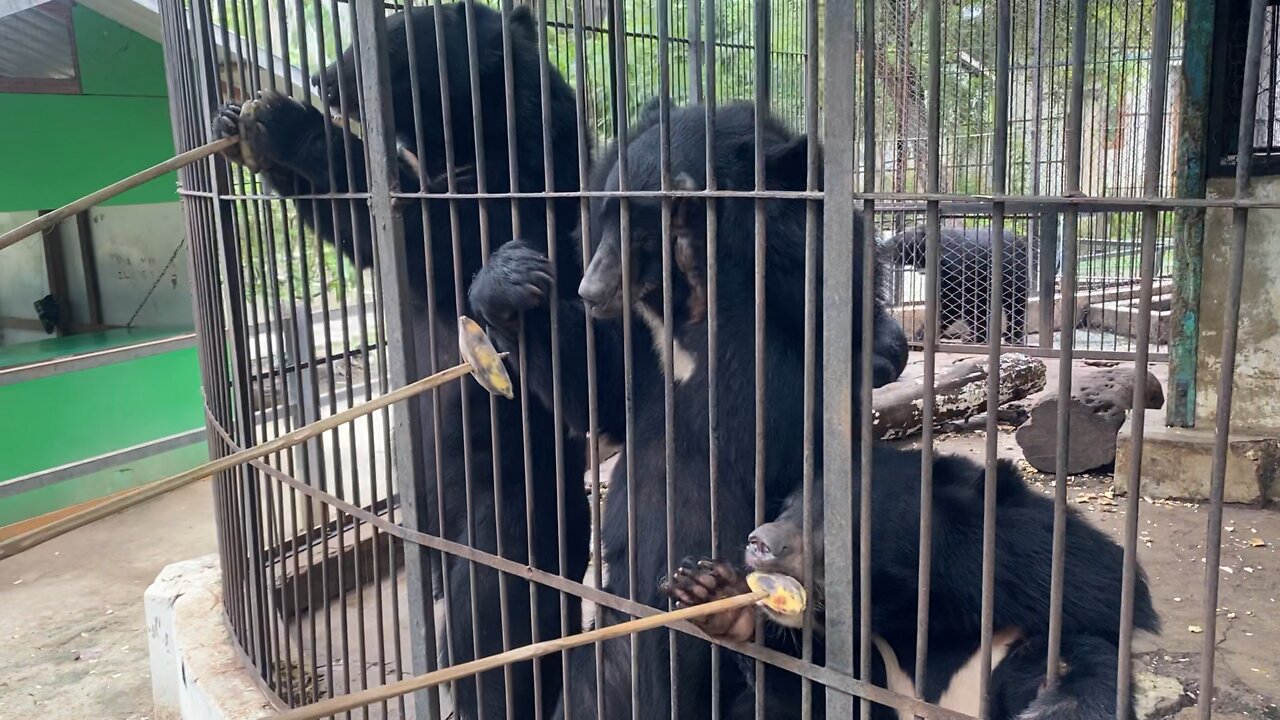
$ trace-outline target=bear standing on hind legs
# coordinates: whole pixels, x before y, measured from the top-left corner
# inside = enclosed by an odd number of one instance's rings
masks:
[[[737,545],[754,524],[756,459],[754,242],[755,202],[749,197],[681,198],[672,202],[673,263],[663,268],[662,200],[648,195],[629,198],[631,307],[624,307],[620,199],[601,195],[591,199],[590,232],[595,254],[578,289],[582,302],[560,297],[561,335],[526,329],[523,363],[530,389],[547,392],[552,342],[558,342],[565,376],[587,377],[584,332],[588,310],[593,322],[598,393],[598,433],[616,441],[631,440],[611,477],[601,527],[607,592],[660,608],[668,606],[655,581],[668,571],[667,559]],[[765,408],[764,502],[772,509],[792,491],[803,458],[805,251],[808,200],[772,199],[766,203]],[[595,648],[571,650],[562,717],[605,717],[704,718],[713,716],[711,648],[706,642],[678,633],[673,670],[668,633],[659,631],[604,642],[598,689]],[[499,250],[472,283],[472,307],[492,325],[495,345],[516,353],[520,318],[544,329],[550,273],[546,255],[528,244],[512,243]],[[749,104],[719,107],[712,151],[720,188],[745,189],[754,186],[755,112]],[[704,107],[671,108],[671,169],[679,190],[705,188],[707,143]],[[807,142],[767,116],[761,122],[769,190],[805,190]],[[658,114],[647,112],[630,134],[627,189],[660,190]],[[877,301],[874,349],[877,381],[892,381],[906,362],[906,342],[902,332]],[[721,664],[720,712],[725,718],[751,716],[742,703],[743,681],[730,661]],[[579,432],[587,432],[589,411],[584,382],[563,386],[565,420]],[[629,311],[633,320],[631,370],[633,424],[625,416],[622,316]],[[594,190],[617,191],[620,186],[616,147],[609,149],[591,181]],[[706,282],[709,203],[714,203],[720,229],[716,241],[717,281],[714,295]],[[667,497],[665,381],[672,384],[673,497]],[[671,285],[672,348],[663,343],[663,284]],[[716,307],[716,375],[711,375],[708,310]],[[601,623],[608,626],[626,619],[624,615],[602,607]],[[666,508],[677,514],[667,546]],[[707,401],[713,382],[718,400],[713,419]],[[717,445],[713,456],[708,440],[714,419]],[[712,496],[711,467],[717,471],[717,494]]]
[[[388,57],[395,135],[420,165],[402,160],[398,178],[402,191],[441,194],[453,187],[462,199],[428,199],[403,214],[420,375],[458,363],[456,317],[469,311],[456,303],[481,265],[482,231],[495,249],[512,240],[512,202],[464,199],[483,183],[487,192],[570,192],[579,190],[576,111],[572,90],[558,73],[550,74],[548,115],[553,187],[545,188],[540,59],[536,23],[526,7],[517,7],[508,17],[518,121],[515,129],[519,188],[512,188],[509,174],[501,14],[484,6],[457,3],[388,16]],[[417,489],[426,506],[417,520],[421,529],[496,555],[500,544],[504,556],[561,576],[581,579],[586,568],[590,534],[588,508],[579,483],[585,469],[584,440],[556,427],[547,405],[530,402],[528,436],[533,495],[526,498],[525,435],[519,401],[496,400],[498,438],[491,437],[490,397],[467,383],[451,383],[435,391],[440,417],[434,417],[431,395],[421,397],[427,487]],[[215,120],[215,136],[242,139],[227,155],[253,170],[280,196],[295,197],[299,218],[364,270],[374,258],[368,207],[363,199],[318,199],[296,196],[368,192],[362,140],[313,107],[271,91],[244,106],[223,105]],[[438,642],[442,662],[453,665],[503,651],[505,631],[514,647],[580,630],[580,605],[569,603],[567,627],[562,628],[558,593],[539,587],[536,623],[531,620],[529,587],[521,580],[506,577],[506,617],[499,611],[499,573],[476,564],[474,589],[467,562],[447,555],[443,567],[432,566],[436,599],[447,593],[450,608]],[[512,665],[509,709],[503,669],[456,682],[453,701],[458,718],[534,717],[536,707],[533,664]],[[556,242],[560,264],[554,270],[562,287],[575,288],[581,275],[576,227],[579,213],[576,199],[554,201],[554,224],[549,223],[546,199],[519,200],[522,240],[543,251]],[[357,71],[352,48],[313,80],[325,104],[358,118]],[[560,693],[561,658],[549,655],[539,663],[543,711],[550,712]],[[476,137],[468,46],[469,22],[477,42],[481,137]],[[448,98],[454,166],[447,169],[445,104]],[[482,229],[481,202],[486,202],[488,229]],[[496,504],[495,482],[501,486],[502,504]],[[444,95],[438,58],[444,58]],[[558,455],[565,477],[555,477]],[[413,32],[413,55],[405,32]],[[432,329],[436,348],[428,348]]]

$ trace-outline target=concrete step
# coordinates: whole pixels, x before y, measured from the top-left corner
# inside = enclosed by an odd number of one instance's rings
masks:
[[[1209,498],[1214,436],[1214,428],[1172,428],[1165,426],[1165,410],[1148,410],[1145,415],[1144,442],[1141,472],[1141,493],[1144,497],[1204,501]],[[1229,438],[1224,494],[1227,503],[1256,503],[1280,498],[1280,481],[1276,478],[1280,465],[1280,437],[1233,432]],[[1119,431],[1114,475],[1117,493],[1124,494],[1133,455],[1132,414]]]

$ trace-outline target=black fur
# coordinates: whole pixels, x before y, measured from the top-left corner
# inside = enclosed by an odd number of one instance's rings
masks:
[[[520,402],[496,400],[501,503],[496,503],[489,397],[466,381],[445,386],[421,400],[427,480],[418,525],[427,531],[496,554],[500,532],[503,555],[567,577],[583,577],[588,558],[590,527],[586,499],[577,484],[586,468],[582,437],[558,433],[547,405],[530,403],[528,435],[533,495],[526,503],[524,445]],[[493,8],[443,5],[439,18],[430,6],[387,17],[394,126],[399,144],[417,157],[418,169],[402,156],[398,182],[405,191],[505,192],[513,189],[509,173],[501,18]],[[420,375],[458,362],[456,322],[469,280],[481,268],[483,232],[494,249],[512,240],[511,202],[487,201],[487,222],[478,201],[440,199],[409,206],[404,215],[408,275],[413,293]],[[244,106],[224,105],[215,122],[216,136],[241,136],[243,142],[229,154],[258,172],[281,196],[368,190],[362,141],[315,108],[274,92]],[[503,650],[498,573],[476,565],[473,598],[466,561],[451,557],[446,562],[452,643],[439,645],[443,663],[456,664]],[[527,8],[518,7],[509,15],[514,77],[518,190],[545,190],[539,54],[536,23]],[[362,268],[373,264],[373,247],[366,201],[296,199],[299,216]],[[543,253],[553,241],[559,252],[558,279],[572,289],[582,274],[576,230],[579,214],[576,200],[556,201],[554,225],[547,222],[547,202],[533,199],[519,201],[522,239]],[[550,145],[554,191],[579,190],[576,110],[571,88],[557,73],[550,77]],[[562,634],[558,593],[540,587],[536,631],[531,622],[527,584],[507,577],[507,630],[512,647]],[[329,104],[353,118],[359,102],[353,53],[351,49],[312,81]],[[468,13],[472,13],[477,48],[484,163],[478,164],[468,58]],[[511,667],[513,712],[531,715],[534,702],[533,667],[524,662]],[[506,717],[503,669],[480,676],[485,717]],[[559,695],[561,659],[551,655],[539,662],[546,711]],[[437,28],[441,31],[454,156],[446,154],[440,69],[437,60]],[[458,681],[454,701],[459,718],[478,716],[476,680]],[[568,605],[567,632],[580,628],[578,604]],[[406,23],[414,33],[413,74],[406,35]],[[534,523],[535,546],[529,554],[527,521]],[[434,564],[437,596],[445,586]],[[483,626],[472,627],[472,602]],[[563,463],[563,484],[557,482],[556,461]]]
[[[1123,550],[1072,511],[1068,513],[1063,603],[1062,680],[1055,690],[1043,692],[1049,608],[1053,521],[1053,501],[1031,491],[1010,463],[1000,460],[997,474],[995,629],[1017,629],[1023,635],[992,675],[992,718],[1071,718],[1075,720],[1099,720],[1115,716],[1115,675],[1120,618]],[[980,630],[984,469],[965,458],[942,456],[935,458],[928,672],[921,685],[923,699],[936,702],[956,669],[979,648]],[[872,499],[872,630],[892,647],[904,672],[914,675],[921,453],[878,446],[874,451]],[[750,569],[802,577],[807,570],[803,549],[803,496],[797,492],[777,519],[756,529],[749,537],[743,562]],[[718,563],[687,567],[666,583],[667,592],[685,604],[703,602],[737,590],[738,574]],[[824,642],[824,541],[821,486],[812,489],[811,541],[814,578],[809,606],[815,611],[815,662],[822,662]],[[1135,628],[1155,633],[1160,627],[1144,576],[1140,572],[1135,598]],[[769,687],[770,704],[785,718],[785,709],[797,707],[798,688],[778,673]],[[743,626],[723,616],[707,623],[714,629]],[[770,640],[771,646],[799,647],[798,639]],[[850,564],[857,568],[858,544],[855,534]],[[894,717],[887,708],[878,707],[872,717]],[[855,490],[853,516],[858,517],[858,495]]]
[[[941,227],[939,237],[939,306],[940,330],[944,330],[957,321],[963,321],[967,326],[973,343],[988,343],[989,306],[991,285],[992,251],[992,231],[989,227],[977,228]],[[1028,288],[1029,246],[1026,238],[1005,229],[1002,247],[1002,301],[1003,319],[1002,340],[1010,345],[1025,342]],[[923,268],[926,263],[925,227],[918,227],[894,236],[887,241],[887,249],[898,263]]]
[[[736,545],[754,525],[755,430],[754,343],[754,200],[718,198],[717,295],[707,295],[706,205],[700,200],[673,200],[670,274],[675,355],[671,361],[674,388],[675,497],[669,499],[679,515],[672,549],[666,544],[666,482],[664,412],[664,350],[655,346],[663,314],[662,203],[654,197],[629,200],[633,404],[632,453],[620,459],[611,481],[602,526],[608,591],[659,607],[667,606],[654,581],[666,574],[668,557],[706,553],[713,547],[709,467],[714,463],[719,481],[715,508],[719,548]],[[781,501],[791,490],[802,458],[805,200],[767,202],[766,311],[766,497]],[[599,412],[597,432],[621,443],[627,432],[622,324],[622,249],[617,198],[591,200],[590,233],[595,252],[579,293],[592,301]],[[514,351],[520,313],[526,320],[524,365],[530,389],[549,393],[551,335],[543,331],[549,287],[546,257],[529,245],[509,244],[497,252],[472,285],[471,305],[494,326],[495,343]],[[711,711],[709,645],[682,635],[678,639],[679,708],[670,708],[668,634],[655,632],[638,636],[638,696],[644,716],[706,717]],[[743,189],[754,187],[754,112],[749,105],[729,105],[717,110],[714,151],[719,189]],[[695,106],[671,110],[672,174],[686,188],[705,187],[705,108]],[[806,141],[769,119],[764,129],[769,188],[804,189]],[[649,110],[630,134],[627,190],[660,189],[658,113]],[[604,645],[604,717],[627,717],[631,711],[629,639]],[[559,357],[566,377],[586,378],[584,303],[560,299]],[[570,653],[571,686],[566,688],[566,704],[573,718],[596,715],[594,650]],[[905,365],[907,347],[901,330],[877,301],[877,380],[892,381]],[[717,456],[709,455],[707,311],[714,304],[716,312]],[[567,419],[579,434],[589,430],[586,382],[565,384],[561,398]],[[592,189],[618,190],[617,149],[611,147],[594,174]],[[725,711],[738,698],[741,680],[730,670],[723,675]],[[635,510],[635,549],[628,546],[628,500]],[[606,609],[605,625],[625,618]],[[817,234],[821,238],[821,205],[816,206]]]

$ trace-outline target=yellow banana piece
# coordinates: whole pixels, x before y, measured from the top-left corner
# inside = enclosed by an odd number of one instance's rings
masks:
[[[769,594],[757,603],[777,614],[787,616],[798,616],[802,614],[806,606],[807,601],[805,589],[796,579],[784,575],[754,572],[748,575],[746,579],[749,588],[754,592],[764,592]]]
[[[459,316],[458,325],[460,351],[463,358],[472,368],[472,374],[478,382],[490,392],[513,400],[513,385],[500,356],[479,324],[465,316]]]

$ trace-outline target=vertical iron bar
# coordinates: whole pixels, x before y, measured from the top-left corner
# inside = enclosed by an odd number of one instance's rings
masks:
[[[635,488],[635,463],[634,430],[635,416],[633,376],[634,372],[633,342],[631,265],[630,206],[624,194],[619,198],[619,232],[621,248],[622,288],[622,313],[624,372],[625,436],[624,442],[626,482],[629,489]],[[626,39],[625,6],[623,0],[609,0],[609,24],[613,91],[613,109],[618,155],[618,191],[625,194],[628,188],[628,130],[626,114],[628,91],[628,70]],[[636,598],[637,578],[636,544],[637,510],[635,492],[627,494],[627,596],[633,602]],[[638,719],[640,700],[637,679],[639,668],[638,643],[631,641],[630,646],[629,671],[631,718]]]
[[[389,68],[385,60],[388,44],[385,12],[369,4],[356,2],[356,34],[361,63],[360,82],[364,137],[369,161],[369,209],[374,242],[380,261],[377,265],[382,284],[387,336],[382,350],[389,355],[390,383],[397,388],[415,379],[417,365],[403,223],[400,208],[393,202],[392,193],[399,191],[399,174],[393,125]],[[419,402],[402,403],[391,414],[389,427],[395,446],[394,465],[406,526],[417,529],[427,527],[425,498],[418,497],[418,489],[426,487],[424,458],[420,441],[421,409]],[[411,628],[421,633],[426,622],[424,615],[433,611],[429,599],[421,590],[429,587],[429,556],[415,543],[406,543],[405,558],[409,590],[409,618]],[[426,695],[418,695],[414,705],[418,717],[425,717],[432,704]]]
[[[552,342],[551,347],[551,367],[554,381],[552,406],[553,424],[557,430],[554,443],[556,486],[557,550],[557,566],[562,574],[567,566],[569,540],[566,536],[566,491],[565,482],[563,401],[560,350],[558,343]],[[542,114],[542,144],[544,168],[544,189],[550,191],[556,188],[555,167],[552,159],[551,92],[553,72],[549,57],[548,27],[545,2],[538,4],[540,103]],[[556,208],[556,201],[548,199],[546,203],[546,232],[549,264],[553,269],[553,285],[550,301],[549,324],[551,337],[559,338],[559,305],[561,294],[558,275],[559,249]],[[569,626],[569,596],[559,592],[560,636],[567,636],[580,630]],[[534,625],[535,641],[539,614],[536,599],[538,586],[530,582],[531,621]],[[569,677],[568,652],[561,656],[562,670],[562,692],[564,697],[569,697]],[[536,716],[541,716],[541,685],[539,676],[535,676]],[[530,516],[528,541],[531,554],[534,547],[533,521]]]
[[[765,397],[766,377],[765,357],[766,287],[765,279],[766,257],[766,207],[764,199],[758,197],[754,202],[754,353],[754,505],[754,525],[758,527],[765,522],[766,420],[767,405]],[[769,0],[757,0],[754,4],[753,33],[755,41],[754,64],[754,119],[753,136],[754,188],[759,192],[766,187],[764,157],[764,126],[768,112],[768,26]],[[758,660],[754,663],[755,685],[755,720],[765,720],[765,664]],[[756,637],[759,642],[763,636],[763,619],[758,617]]]
[[[510,13],[513,7],[512,0],[503,0],[501,4],[501,38],[503,57],[504,99],[504,120],[506,125],[507,159],[509,192],[520,193],[514,88],[515,84],[510,22]],[[528,383],[521,382],[519,399],[525,487],[533,484],[533,461],[530,431]],[[506,574],[498,573],[498,582],[503,652],[512,648],[509,612],[509,594]],[[505,664],[502,669],[504,681],[506,718],[514,720],[514,704],[513,667]],[[521,321],[517,339],[518,361],[521,377],[527,377],[527,361],[525,324]],[[520,200],[514,196],[510,199],[511,235],[513,239],[521,237]],[[500,461],[496,444],[494,450],[494,507],[502,507],[504,494],[498,469]],[[541,662],[533,662],[532,669],[534,684],[535,714],[541,715]],[[530,595],[532,642],[537,642],[536,591]],[[503,550],[503,525],[495,521],[495,534],[499,556],[506,556]],[[529,528],[533,527],[532,502],[526,502],[524,521]],[[495,444],[497,440],[497,402],[495,398],[491,403]],[[548,249],[555,244],[553,228],[547,227],[546,234]],[[553,374],[553,385],[559,387],[559,377]],[[553,298],[549,305],[554,308]],[[478,67],[473,72],[478,76]],[[478,173],[484,170],[478,166]]]
[[[1067,462],[1070,443],[1070,423],[1069,403],[1060,403],[1056,419],[1056,439],[1053,541],[1051,563],[1050,614],[1047,643],[1046,685],[1055,687],[1059,666],[1065,567],[1067,496],[1066,487],[1069,476]],[[1088,0],[1075,0],[1072,4],[1073,25],[1071,45],[1072,53],[1067,121],[1065,135],[1065,164],[1064,195],[1079,194],[1081,186],[1083,107],[1085,75],[1086,23]],[[1063,215],[1062,237],[1061,328],[1058,397],[1069,397],[1071,393],[1076,310],[1078,207],[1070,206]],[[1047,330],[1053,332],[1052,323]]]
[[[815,416],[818,401],[817,392],[818,369],[817,331],[819,308],[818,286],[819,250],[822,202],[810,199],[806,204],[805,250],[804,373],[802,475],[802,554],[805,559],[802,579],[808,596],[813,597],[815,569],[812,535],[814,504],[813,495],[816,469]],[[820,72],[818,0],[807,0],[804,7],[807,61],[805,65],[805,132],[808,140],[806,150],[806,190],[811,191],[821,188],[821,160],[819,150],[818,86]],[[802,631],[802,660],[813,662],[814,609],[805,613]],[[813,720],[813,683],[802,678],[801,720]]]
[[[661,204],[661,242],[663,328],[661,341],[663,349],[664,447],[666,564],[666,577],[670,577],[676,568],[675,545],[676,509],[672,503],[675,495],[674,324],[674,312],[672,294],[672,199],[664,195]],[[669,0],[657,0],[657,9],[660,158],[660,188],[665,193],[672,187],[670,133],[670,88]],[[668,630],[671,717],[680,717],[677,630]],[[668,609],[674,609],[673,603],[668,602]]]
[[[464,307],[459,208],[456,198],[457,192],[456,157],[452,119],[452,92],[446,54],[443,23],[436,21],[433,25],[436,50],[437,80],[439,85],[445,164],[446,188],[449,197],[450,237],[455,311]],[[464,384],[459,393],[463,446],[464,495],[468,508],[464,519],[467,543],[472,544],[470,505],[472,499],[473,475],[471,460],[471,387]],[[447,558],[442,558],[442,580],[445,615],[446,664],[454,664],[458,649],[455,645],[453,618],[454,601]],[[437,482],[438,529],[441,536],[447,536],[444,484]],[[467,569],[469,596],[474,597],[474,569],[469,564]],[[433,18],[441,18],[444,11],[441,0],[432,0]],[[475,677],[477,698],[482,696],[482,677]],[[457,683],[450,684],[450,698],[458,698]]]
[[[594,327],[590,316],[584,313],[588,404],[588,462],[591,469],[591,501],[589,507],[591,527],[592,586],[598,589],[603,588],[603,578],[601,526],[602,505],[598,422],[598,395]],[[586,41],[584,0],[573,0],[573,30],[575,47],[574,60],[576,133],[578,156],[578,179],[580,188],[588,188],[590,184],[589,143],[590,128],[586,102],[587,72],[583,49],[587,47]],[[579,198],[580,247],[582,267],[587,268],[591,258],[590,201],[585,195]],[[596,643],[593,647],[597,706],[596,711],[597,717],[603,717],[604,658],[602,643]],[[564,667],[564,697],[569,697],[570,678],[566,656]],[[594,626],[600,627],[603,616],[598,604],[595,608]],[[565,702],[566,720],[573,720],[569,704]]]
[[[990,281],[987,324],[989,347],[988,353],[986,443],[983,528],[982,601],[979,685],[980,689],[980,717],[988,717],[990,708],[990,674],[992,667],[996,547],[998,448],[999,368],[1004,319],[1002,309],[1005,206],[997,201],[992,208]],[[995,127],[992,148],[992,192],[999,194],[1007,191],[1008,141],[1010,92],[1011,12],[1009,0],[997,0],[997,29]]]
[[[920,552],[918,574],[916,660],[914,678],[925,678],[927,673],[932,554],[932,530],[935,388],[936,359],[938,336],[938,307],[940,207],[938,202],[928,202],[926,213],[925,299],[923,385],[919,548]],[[940,184],[941,122],[941,0],[930,0],[928,7],[928,123],[926,193],[938,193]],[[923,683],[916,683],[916,696],[920,697]]]
[[[1216,619],[1219,584],[1225,478],[1230,430],[1246,243],[1248,227],[1248,210],[1234,209],[1232,215],[1232,230],[1229,249],[1229,270],[1224,307],[1221,366],[1215,421],[1215,437],[1210,482],[1210,503],[1206,545],[1202,664],[1201,668],[1199,713],[1201,720],[1211,720],[1215,684]],[[1236,153],[1235,197],[1242,200],[1250,195],[1257,99],[1265,15],[1269,4],[1267,0],[1253,0],[1251,5]]]
[[[823,327],[828,328],[823,339],[823,471],[825,555],[826,601],[826,667],[849,676],[854,672],[852,569],[848,560],[853,554],[852,498],[849,480],[854,476],[853,439],[853,285],[851,273],[839,269],[854,267],[854,249],[847,239],[853,236],[854,103],[848,70],[854,67],[853,42],[825,42],[824,48],[826,72],[825,85],[823,260]],[[828,0],[825,9],[826,38],[852,38],[854,33],[854,9],[852,0]],[[830,691],[826,695],[826,716],[832,718],[853,717],[852,697]]]
[[[479,43],[474,14],[474,0],[465,0],[463,6],[466,23],[466,34],[476,173],[476,193],[483,194],[488,191],[484,114],[480,78]],[[502,529],[504,529],[501,454],[497,398],[491,395],[485,398],[489,405],[492,462],[491,462],[494,517],[494,532],[497,555],[504,556]],[[481,657],[479,611],[477,605],[477,567],[469,562],[473,657]],[[479,214],[481,255],[486,265],[492,250],[488,200],[478,199]],[[508,598],[505,577],[497,573],[501,632],[505,648],[509,638]],[[477,529],[470,499],[468,505],[468,544],[475,547]],[[509,707],[512,689],[509,668],[504,668],[504,691]],[[479,714],[484,716],[480,678],[477,674],[476,681]]]
[[[861,319],[856,326],[861,329],[860,338],[850,339],[855,356],[860,362],[858,379],[854,384],[860,393],[856,404],[860,432],[859,455],[859,611],[859,679],[870,683],[872,668],[872,569],[872,447],[874,440],[871,396],[873,360],[872,356],[875,288],[875,203],[867,198],[862,207],[862,248],[853,248],[854,253],[861,251],[862,277],[853,278],[855,292],[860,293]],[[863,150],[862,183],[865,193],[875,192],[877,167],[876,158],[876,0],[863,0],[862,50],[863,66],[862,82],[863,98]],[[863,696],[859,703],[861,720],[870,720],[871,702]]]
[[[1123,569],[1117,678],[1117,720],[1125,720],[1128,714],[1132,671],[1133,620],[1138,564],[1137,552],[1138,518],[1141,505],[1140,489],[1141,465],[1143,457],[1147,386],[1147,369],[1149,357],[1155,246],[1159,211],[1153,207],[1142,210],[1140,289],[1135,370],[1130,418],[1133,443],[1127,485],[1127,504],[1125,520]],[[1172,0],[1157,0],[1155,9],[1153,50],[1150,62],[1147,129],[1145,148],[1143,196],[1152,197],[1159,195],[1172,15]]]
[[[696,104],[702,102],[703,98],[702,83],[703,61],[704,53],[702,47],[701,18],[701,3],[697,0],[687,0],[687,19],[688,63],[689,103]]]
[[[719,378],[718,345],[718,219],[717,204],[713,199],[706,203],[707,313],[707,375],[711,380],[708,384],[708,437],[710,518],[711,556],[720,557],[719,532],[719,519],[713,508],[719,507],[719,468],[716,460],[719,456],[719,395],[715,378]],[[718,181],[715,163],[716,108],[718,96],[717,77],[717,0],[706,0],[705,44],[704,49],[706,76],[706,85],[704,90],[706,137],[706,189],[711,192],[717,189]],[[719,720],[721,700],[721,667],[723,655],[718,646],[713,646],[711,656],[711,680],[712,720]]]

